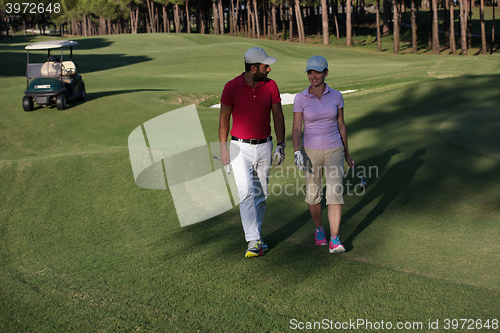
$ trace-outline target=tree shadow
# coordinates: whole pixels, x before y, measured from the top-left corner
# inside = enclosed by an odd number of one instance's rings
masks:
[[[120,90],[100,92],[91,93],[87,93],[86,98],[84,101],[79,100],[71,101],[67,104],[66,108],[62,111],[72,110],[71,109],[75,108],[80,105],[90,101],[99,99],[100,98],[118,95],[132,93],[148,91],[172,91],[168,89],[126,89],[124,90]],[[32,112],[39,110],[42,110],[46,108],[52,109],[56,109],[55,105],[45,107],[41,106],[35,104],[35,107]]]
[[[392,148],[384,152],[378,156],[363,161],[363,165],[356,163],[356,166],[367,183],[366,188],[371,189],[376,187],[381,183],[375,184],[373,187],[369,185],[377,180],[374,180],[377,178],[381,171],[385,169],[394,155],[401,153],[401,151],[396,148]],[[349,219],[355,215],[359,211],[355,211],[351,208],[349,211],[342,215],[342,219],[341,224],[346,224]],[[359,180],[355,174],[353,169],[351,169],[347,176],[352,175],[352,179]],[[352,180],[346,177],[345,181],[347,185]],[[372,174],[372,170],[375,166],[376,173],[374,177]],[[347,191],[349,196],[350,187],[348,186]],[[357,190],[355,186],[358,186],[355,184],[354,188],[355,192]]]
[[[422,157],[425,153],[427,149],[420,149],[415,151],[411,157],[393,165],[370,191],[355,205],[343,216],[343,224],[353,216],[361,211],[365,207],[378,198],[382,197],[376,205],[356,227],[354,231],[342,242],[347,251],[353,250],[353,243],[357,236],[361,233],[376,220],[379,216],[383,214],[389,205],[406,190],[412,179],[417,171],[424,163]]]
[[[91,73],[124,67],[153,60],[153,58],[144,55],[136,56],[132,56],[125,54],[106,54],[98,53],[92,54],[92,51],[104,48],[109,46],[114,42],[101,38],[89,38],[87,39],[74,39],[79,43],[73,49],[73,58],[78,67],[77,72],[83,75],[87,73]],[[7,39],[0,42],[0,53],[4,62],[10,64],[7,66],[3,66],[0,75],[4,77],[10,76],[14,77],[19,76],[24,76],[26,73],[26,46],[41,41],[35,36],[20,36]],[[38,63],[46,61],[46,50],[32,50],[30,53],[30,63]],[[64,59],[69,59],[69,47],[64,49]],[[60,49],[53,49],[54,53],[60,55]],[[62,40],[71,38],[60,38]]]
[[[306,205],[306,211],[283,225],[278,229],[269,234],[264,236],[264,240],[271,250],[280,243],[288,239],[307,223],[312,218]],[[323,199],[321,210],[323,210],[326,206]]]
[[[87,93],[87,97],[86,101],[92,100],[96,100],[102,98],[107,97],[124,94],[141,92],[152,91],[150,92],[157,91],[174,91],[171,89],[126,89],[124,90],[103,91],[101,92]]]

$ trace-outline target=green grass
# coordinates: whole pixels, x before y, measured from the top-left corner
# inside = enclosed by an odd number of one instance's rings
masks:
[[[158,332],[289,332],[291,318],[304,322],[364,320],[375,322],[422,321],[422,331],[429,331],[428,322],[439,319],[442,332],[445,318],[499,319],[500,279],[500,247],[498,242],[500,161],[493,155],[500,143],[491,123],[481,132],[481,117],[491,122],[497,118],[500,71],[498,55],[469,57],[377,54],[368,48],[329,47],[216,36],[151,34],[80,38],[74,54],[87,87],[88,100],[61,111],[51,107],[24,113],[21,102],[26,85],[24,45],[46,38],[16,37],[0,41],[0,51],[6,65],[0,71],[0,184],[0,332],[108,332],[135,331]],[[218,110],[206,106],[217,100],[226,81],[243,72],[243,53],[255,44],[279,59],[270,72],[284,94],[302,91],[308,84],[304,69],[307,58],[318,53],[326,57],[330,65],[329,85],[340,90],[358,90],[345,96],[345,112],[351,153],[359,166],[377,166],[379,173],[367,179],[369,185],[364,196],[346,195],[340,235],[349,252],[331,256],[326,249],[313,246],[313,225],[300,191],[304,179],[294,175],[293,150],[290,144],[283,169],[273,168],[263,235],[272,250],[263,257],[249,260],[242,257],[246,248],[237,207],[219,216],[181,229],[169,191],[140,189],[134,182],[126,142],[131,131],[150,118],[195,102],[207,141],[217,141]],[[455,119],[452,138],[457,144],[442,137],[440,126]],[[479,153],[463,144],[484,143],[489,132],[491,147]],[[292,106],[284,106],[288,139],[291,143]],[[289,185],[291,195],[279,194],[279,188]]]

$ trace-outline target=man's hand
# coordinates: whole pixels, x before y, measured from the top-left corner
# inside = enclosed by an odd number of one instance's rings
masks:
[[[275,162],[274,164],[277,166],[284,162],[285,158],[285,154],[284,147],[280,145],[277,145],[273,155],[273,159]]]
[[[296,166],[301,170],[305,171],[306,169],[304,165],[304,159],[302,154],[300,150],[298,150],[294,152],[295,162]]]
[[[220,159],[223,165],[228,165],[230,161],[230,154],[228,150],[226,148],[225,150],[221,150],[221,155]]]

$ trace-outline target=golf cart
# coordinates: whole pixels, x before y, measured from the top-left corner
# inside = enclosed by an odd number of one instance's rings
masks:
[[[59,40],[61,41],[51,41],[32,44],[25,47],[27,51],[27,69],[26,73],[27,81],[27,87],[23,101],[23,107],[25,111],[33,111],[35,102],[40,106],[55,105],[58,110],[64,110],[68,102],[78,99],[82,100],[86,100],[86,92],[84,83],[81,76],[76,71],[77,64],[73,62],[72,46],[79,44],[75,41]],[[30,50],[47,50],[47,58],[45,63],[30,63]],[[69,61],[63,61],[63,51],[64,47],[69,47],[70,51]],[[61,50],[60,59],[52,53],[52,49],[59,49]]]

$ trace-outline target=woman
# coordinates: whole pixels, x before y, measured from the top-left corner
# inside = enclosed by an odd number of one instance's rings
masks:
[[[296,95],[294,102],[293,130],[292,135],[294,148],[295,162],[298,167],[305,172],[306,180],[306,198],[311,216],[315,225],[315,245],[326,245],[327,243],[321,219],[322,181],[323,170],[326,178],[326,201],[328,208],[328,217],[330,229],[330,236],[329,249],[330,253],[344,252],[345,248],[341,243],[338,235],[341,219],[343,199],[343,175],[344,157],[349,167],[354,167],[355,162],[349,155],[346,130],[343,112],[344,103],[342,94],[338,91],[331,88],[324,82],[328,74],[328,64],[325,58],[320,56],[315,56],[308,59],[306,70],[310,84],[308,88]],[[304,130],[304,134],[301,151],[301,142],[302,126]]]

